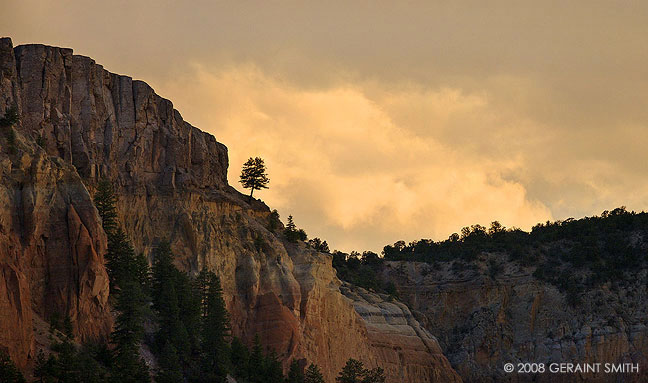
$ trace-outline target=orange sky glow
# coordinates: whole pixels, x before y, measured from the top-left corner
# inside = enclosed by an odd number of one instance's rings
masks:
[[[442,239],[468,225],[495,221],[529,230],[536,222],[597,214],[621,205],[644,211],[648,205],[648,64],[648,3],[638,2],[571,1],[567,2],[472,1],[468,2],[274,2],[72,1],[0,0],[0,35],[12,37],[14,44],[36,43],[72,47],[76,53],[90,56],[109,70],[146,81],[162,96],[170,99],[185,119],[228,145],[230,156],[229,182],[237,188],[241,164],[250,156],[262,156],[269,167],[270,189],[254,193],[285,218],[292,213],[298,226],[341,250],[380,250],[386,244],[423,238]]]

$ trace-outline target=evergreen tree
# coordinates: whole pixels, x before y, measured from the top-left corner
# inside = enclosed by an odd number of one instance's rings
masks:
[[[127,349],[123,347],[115,354],[113,370],[111,375],[113,383],[150,383],[151,379],[149,373],[148,367],[144,361],[139,356],[139,350],[137,346],[132,346]]]
[[[176,350],[171,343],[167,342],[162,349],[162,350],[158,359],[159,365],[159,370],[156,379],[156,383],[183,383],[183,376],[181,364]]]
[[[146,259],[142,254],[136,255],[125,234],[118,224],[116,209],[116,205],[117,199],[112,185],[110,181],[104,179],[99,182],[94,198],[94,203],[102,220],[102,225],[108,237],[108,251],[106,255],[108,271],[111,279],[111,288],[115,288],[119,285],[118,281],[133,278],[138,281],[145,293],[147,293],[149,278],[148,263]]]
[[[148,261],[144,254],[140,253],[129,260],[128,270],[147,298],[150,298],[151,272]]]
[[[49,358],[46,358],[44,353],[42,349],[40,349],[36,359],[34,371],[34,377],[39,378],[39,382],[43,383],[48,381],[53,375],[53,367],[51,363]]]
[[[252,158],[250,157],[243,166],[240,178],[240,182],[244,188],[252,189],[248,200],[251,202],[254,189],[257,190],[268,188],[269,179],[266,173],[266,167],[263,160],[259,157]]]
[[[118,289],[122,289],[121,284],[127,281],[133,281],[138,284],[143,293],[147,293],[149,281],[149,274],[148,263],[143,255],[136,255],[124,232],[121,228],[117,228],[113,234],[108,237],[108,250],[106,254],[108,272],[111,282],[111,292],[116,293]]]
[[[286,227],[286,230],[294,232],[297,231],[296,228],[296,224],[295,226],[294,220],[292,215],[289,215],[288,220]]]
[[[0,382],[7,383],[25,383],[25,379],[8,355],[4,352],[0,350]]]
[[[74,339],[73,331],[73,327],[70,316],[66,315],[63,322],[63,326],[62,331],[65,336],[70,339]]]
[[[41,349],[36,359],[34,371],[34,377],[38,378],[38,382],[43,382],[74,383],[78,382],[89,383],[108,383],[110,379],[107,367],[98,360],[96,351],[86,345],[79,351],[70,338],[66,338],[63,342],[56,342],[51,345],[51,353],[47,359]]]
[[[258,334],[256,334],[254,338],[252,349],[250,355],[248,369],[248,375],[250,383],[260,383],[265,382],[263,374],[264,372],[264,357],[262,348]]]
[[[203,309],[202,316],[203,320],[201,342],[202,357],[201,364],[201,369],[202,373],[214,380],[224,380],[231,369],[230,358],[230,352],[227,340],[230,334],[229,321],[229,316],[226,309],[219,278],[212,272],[203,270],[200,276],[200,280],[205,284],[200,288],[203,294],[201,300]]]
[[[299,362],[295,358],[291,363],[289,369],[287,378],[285,383],[305,383],[305,377]]]
[[[157,349],[161,350],[163,344],[168,343],[174,347],[180,363],[184,368],[189,381],[202,382],[223,382],[231,369],[229,345],[227,339],[229,335],[229,319],[222,293],[219,278],[212,272],[203,269],[192,282],[186,274],[179,271],[173,264],[173,257],[169,244],[164,242],[156,249],[153,267],[152,290],[152,299],[159,326],[156,338]]]
[[[55,312],[50,315],[49,320],[50,327],[49,330],[50,332],[54,333],[58,331],[64,336],[68,338],[73,338],[73,326],[71,322],[71,318],[66,314],[64,318],[62,316],[59,312]]]
[[[288,220],[285,231],[284,230],[284,235],[289,242],[296,242],[299,238],[300,236],[293,219],[292,215],[288,215]]]
[[[322,241],[320,238],[316,237],[308,241],[308,244],[313,248],[318,251],[326,253],[330,253],[330,250],[326,240]]]
[[[156,334],[156,343],[159,351],[167,343],[171,343],[183,360],[190,353],[190,346],[187,332],[180,318],[180,311],[179,298],[176,289],[179,272],[173,264],[173,256],[168,242],[162,242],[155,251],[152,272],[152,299],[153,307],[156,313],[159,326],[159,330]]]
[[[94,202],[102,219],[102,225],[108,237],[108,250],[106,254],[107,268],[110,280],[111,295],[115,298],[114,308],[117,312],[114,330],[111,336],[111,341],[114,345],[113,355],[111,359],[112,381],[129,383],[142,382],[150,383],[150,376],[146,365],[138,353],[144,334],[143,320],[148,316],[149,290],[149,272],[148,263],[143,255],[136,255],[123,230],[119,227],[116,211],[116,197],[111,183],[107,180],[101,180],[94,197]],[[59,353],[59,360],[60,359],[67,354]],[[84,362],[92,364],[91,359]]]
[[[233,372],[236,378],[243,379],[247,379],[249,366],[250,356],[248,348],[241,342],[239,338],[233,337],[230,348],[231,352],[231,363],[233,367]]]
[[[284,231],[284,235],[286,239],[290,242],[295,242],[298,240],[305,241],[307,240],[307,236],[306,232],[302,229],[297,229],[293,219],[292,215],[289,215],[288,222]]]
[[[148,299],[144,294],[139,283],[134,280],[128,280],[123,282],[119,291],[115,308],[118,312],[115,325],[115,329],[111,335],[112,341],[115,345],[114,352],[114,368],[113,372],[118,381],[131,382],[149,382],[150,378],[148,372],[148,368],[139,355],[139,346],[142,340],[144,332],[143,324],[142,324],[147,312]]]
[[[350,357],[336,379],[337,382],[342,383],[384,383],[385,379],[384,372],[380,367],[369,370],[364,368],[363,363]]]
[[[281,224],[280,217],[278,212],[275,208],[270,214],[268,218],[268,223],[267,227],[269,231],[274,232],[281,227]]]
[[[361,383],[364,374],[364,370],[363,363],[357,360],[350,358],[346,363],[342,370],[340,371],[339,375],[336,379],[337,382],[344,383]]]
[[[80,372],[81,382],[88,383],[106,383],[110,382],[110,369],[112,365],[112,356],[110,355],[110,351],[105,343],[91,343],[85,344],[77,352],[78,366],[79,364]]]
[[[0,126],[5,127],[9,127],[15,124],[19,121],[19,116],[18,111],[16,107],[13,106],[8,108],[5,112],[4,116],[0,119]]]
[[[200,342],[202,322],[201,311],[201,299],[199,291],[196,287],[195,281],[192,280],[187,273],[181,272],[176,269],[175,288],[178,298],[178,304],[180,311],[180,320],[183,325],[187,335],[187,344],[191,355],[199,354],[200,349]],[[187,361],[190,355],[185,355],[183,360]]]
[[[362,383],[384,383],[386,379],[384,375],[384,371],[381,367],[377,367],[375,368],[370,370],[366,370],[365,369],[363,378]]]
[[[324,379],[322,374],[319,368],[316,364],[311,364],[306,370],[304,382],[307,383],[324,383]]]
[[[58,355],[51,354],[51,358],[53,359],[54,374],[59,382],[70,383],[80,381],[80,370],[77,358],[76,357],[77,352],[75,346],[69,337],[66,337],[63,342],[55,343],[51,346],[51,350]]]
[[[248,370],[248,381],[251,383],[284,383],[285,379],[282,366],[278,359],[276,352],[272,351],[266,354],[263,353],[263,349],[258,334],[256,334],[253,341],[252,349],[249,355]]]
[[[94,203],[102,220],[102,225],[104,230],[107,234],[109,236],[117,229],[117,219],[116,206],[117,199],[115,195],[112,183],[106,179],[102,179],[98,184],[96,193],[94,195]]]
[[[196,277],[194,281],[194,288],[198,296],[199,310],[201,319],[205,317],[208,311],[207,302],[208,302],[207,298],[209,290],[209,281],[211,277],[211,273],[204,267]]]
[[[109,244],[108,252],[110,256],[108,262],[109,274],[114,283],[118,288],[113,290],[116,297],[115,309],[118,312],[114,330],[110,337],[115,346],[115,368],[119,374],[127,374],[132,371],[132,378],[148,376],[148,372],[144,374],[135,373],[134,369],[148,370],[139,357],[139,346],[144,334],[143,322],[148,313],[148,303],[149,299],[145,291],[145,285],[141,279],[143,275],[148,274],[145,265],[140,265],[136,260],[133,249],[127,241],[122,231],[119,228]]]
[[[79,367],[79,382],[88,383],[107,383],[110,381],[108,370],[91,355],[84,352],[77,352],[77,364]]]
[[[284,379],[282,366],[278,359],[276,352],[272,350],[265,356],[263,365],[264,367],[265,383],[284,383]]]

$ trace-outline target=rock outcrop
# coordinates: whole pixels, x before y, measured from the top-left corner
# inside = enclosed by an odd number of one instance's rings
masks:
[[[22,122],[15,127],[22,146],[12,155],[3,150],[3,209],[0,224],[0,266],[3,272],[0,282],[2,317],[0,341],[22,363],[32,350],[30,317],[63,309],[72,317],[78,335],[84,337],[105,335],[111,324],[106,303],[108,287],[102,256],[105,250],[105,236],[86,188],[92,191],[100,178],[111,179],[117,187],[119,219],[136,249],[150,257],[155,246],[162,240],[170,241],[178,266],[193,274],[206,266],[221,277],[234,333],[249,341],[257,333],[265,345],[276,350],[286,365],[295,358],[317,363],[331,382],[349,357],[360,359],[368,366],[384,366],[390,382],[460,381],[436,342],[414,319],[405,306],[368,293],[351,295],[336,277],[329,255],[315,252],[301,243],[291,244],[269,228],[270,209],[259,201],[249,202],[227,183],[227,149],[212,136],[186,123],[168,100],[159,97],[146,83],[111,73],[87,57],[73,55],[72,50],[38,45],[12,47],[8,38],[1,41],[2,96],[0,114],[11,105],[18,105]],[[366,315],[368,309],[371,313],[385,312],[385,316]]]
[[[391,298],[387,295],[375,293],[345,283],[342,289],[343,294],[351,300],[355,309],[365,321],[371,343],[374,348],[379,350],[381,367],[385,368],[389,375],[399,377],[400,381],[404,381],[408,379],[421,382],[430,380],[429,366],[441,366],[433,370],[432,380],[442,382],[458,382],[462,381],[452,370],[437,341],[414,317],[406,305]]]
[[[402,298],[430,332],[436,335],[453,367],[468,382],[571,382],[575,381],[598,382],[645,382],[648,378],[646,369],[648,351],[648,296],[646,270],[639,271],[631,285],[621,286],[605,285],[600,289],[587,292],[576,306],[570,305],[563,294],[555,286],[537,279],[532,275],[533,267],[526,268],[506,260],[504,255],[481,255],[474,267],[461,270],[449,263],[387,262],[383,270],[383,277],[395,283]],[[516,363],[522,362],[550,364],[555,363],[639,363],[640,374],[550,374],[508,374],[503,371],[504,363]],[[488,268],[489,261],[501,262],[502,271],[497,276],[490,275]]]
[[[108,280],[103,259],[106,248],[106,240],[97,211],[85,186],[72,165],[58,158],[49,157],[29,136],[14,132],[11,127],[3,127],[0,138],[0,345],[6,349],[19,366],[25,366],[35,351],[33,327],[38,320],[46,320],[53,315],[72,318],[75,333],[80,340],[106,337],[113,325],[108,305]],[[0,89],[2,96],[0,114],[4,115],[9,105],[23,106],[11,41],[3,38],[0,42]]]

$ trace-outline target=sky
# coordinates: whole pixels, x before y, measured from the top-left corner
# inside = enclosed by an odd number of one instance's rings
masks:
[[[636,1],[320,1],[188,1],[0,0],[0,35],[12,37],[14,44],[37,43],[74,48],[75,53],[92,57],[110,71],[144,80],[178,109],[185,120],[210,133],[230,149],[229,183],[242,190],[238,181],[241,165],[252,155],[266,159],[271,187],[254,194],[279,211],[284,221],[290,213],[310,237],[326,238],[332,249],[378,251],[397,240],[444,239],[462,227],[477,223],[487,226],[494,221],[528,230],[537,222],[595,215],[622,205],[641,212],[648,204],[648,2]]]

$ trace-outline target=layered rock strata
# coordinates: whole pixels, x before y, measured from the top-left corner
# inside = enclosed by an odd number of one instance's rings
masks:
[[[434,339],[425,332],[402,304],[385,303],[390,310],[399,307],[401,318],[385,327],[363,314],[367,307],[382,307],[379,296],[362,306],[343,294],[329,255],[312,251],[302,243],[286,243],[280,235],[268,229],[270,210],[260,201],[249,202],[227,183],[227,149],[212,136],[186,123],[168,100],[159,97],[146,83],[106,71],[90,58],[74,55],[71,50],[40,45],[28,45],[12,48],[8,38],[1,41],[2,88],[0,114],[13,104],[19,106],[21,121],[15,128],[21,144],[15,155],[3,151],[3,176],[8,176],[4,217],[0,229],[0,244],[9,250],[0,255],[3,316],[0,331],[0,341],[21,364],[33,353],[30,316],[63,309],[71,316],[79,337],[105,336],[111,325],[107,304],[107,281],[102,257],[107,243],[89,195],[101,178],[111,179],[117,187],[119,219],[137,251],[151,257],[152,251],[161,240],[170,240],[178,266],[193,274],[205,266],[220,275],[235,334],[248,341],[256,334],[288,364],[293,358],[319,364],[330,383],[349,357],[360,359],[370,367],[385,366],[390,382],[460,381]],[[22,212],[36,210],[32,217]]]
[[[387,262],[383,270],[383,277],[395,283],[402,298],[430,332],[436,335],[453,367],[468,382],[571,382],[575,381],[598,382],[648,382],[647,358],[648,352],[648,281],[645,270],[639,271],[630,285],[607,284],[584,294],[577,305],[569,305],[564,294],[554,286],[533,277],[533,267],[526,268],[507,261],[506,256],[491,254],[481,256],[475,263],[476,268],[460,271],[450,263]],[[640,367],[639,373],[622,374],[618,373],[602,373],[511,374],[503,372],[504,363],[544,363],[548,368],[551,363],[631,363]],[[488,262],[501,262],[502,272],[494,277],[488,274]]]

